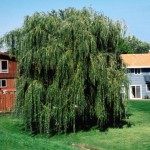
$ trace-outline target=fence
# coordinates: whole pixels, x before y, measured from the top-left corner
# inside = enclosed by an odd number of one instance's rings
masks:
[[[9,112],[13,110],[14,109],[15,95],[16,94],[0,94],[0,112]]]

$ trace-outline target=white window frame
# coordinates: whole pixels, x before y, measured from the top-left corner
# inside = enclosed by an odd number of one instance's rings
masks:
[[[141,73],[141,68],[134,68],[134,74],[136,75],[140,75]],[[138,69],[140,70],[140,73],[135,73],[135,70]]]
[[[147,85],[149,84],[150,86],[150,83],[147,84],[146,85],[146,91],[149,92],[150,92],[150,90],[148,90],[148,86]]]
[[[0,73],[8,73],[8,60],[0,60]],[[6,70],[2,70],[2,62],[5,61],[7,62],[7,69]]]
[[[136,84],[138,85],[130,85],[130,99],[142,99],[142,89],[142,85],[140,84]],[[140,86],[140,95],[141,97],[139,98],[133,98],[132,95],[132,87],[134,86]]]
[[[7,87],[7,80],[5,79],[0,79],[0,88],[6,88]],[[2,81],[5,81],[6,85],[6,86],[2,86]]]

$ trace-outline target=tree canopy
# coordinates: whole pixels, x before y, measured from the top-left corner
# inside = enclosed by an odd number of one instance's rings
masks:
[[[91,9],[84,8],[81,10],[77,10],[74,8],[68,8],[68,9],[56,11],[52,11],[48,13],[40,13],[36,12],[33,16],[26,16],[22,27],[7,34],[3,39],[7,44],[9,51],[17,57],[18,61],[18,73],[16,105],[16,112],[22,115],[23,117],[25,129],[34,132],[49,134],[73,132],[82,129],[87,129],[96,124],[99,130],[109,126],[114,126],[123,119],[125,112],[125,106],[121,94],[122,85],[127,86],[127,79],[125,75],[118,56],[119,52],[118,49],[125,34],[125,29],[120,21],[114,21],[100,13],[96,12]]]
[[[127,54],[133,54],[144,53],[148,53],[150,49],[150,43],[144,42],[140,40],[134,36],[128,36],[124,37],[124,38],[122,42],[122,45],[121,43],[119,49],[120,53]]]

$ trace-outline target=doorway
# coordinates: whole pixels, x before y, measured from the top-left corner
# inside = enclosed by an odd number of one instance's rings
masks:
[[[140,99],[142,98],[141,93],[141,86],[139,85],[132,85],[130,88],[130,95],[131,93],[130,98],[133,99],[137,99],[135,98]]]

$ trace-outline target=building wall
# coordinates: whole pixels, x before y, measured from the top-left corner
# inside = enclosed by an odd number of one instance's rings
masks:
[[[7,60],[8,62],[8,72],[6,73],[2,72],[1,74],[0,72],[0,80],[4,80],[2,79],[6,80],[6,87],[0,87],[0,90],[4,91],[2,93],[6,93],[5,91],[16,91],[16,86],[17,72],[17,62],[13,60],[10,60],[10,59],[6,57],[7,58],[3,58],[3,59],[1,57],[0,61],[2,60]]]
[[[134,68],[130,68],[132,69],[128,69],[128,75],[130,83],[129,87],[129,99],[131,95],[130,94],[131,94],[130,87],[132,85],[140,85],[141,87],[142,93],[141,91],[142,97],[143,100],[146,96],[150,97],[150,92],[148,92],[146,87],[146,83],[144,79],[144,75],[150,75],[150,68],[141,68],[141,74],[134,74]]]
[[[14,109],[15,96],[16,88],[17,72],[17,64],[15,56],[10,56],[9,54],[3,53],[0,52],[0,86],[1,84],[0,89],[0,112],[5,112],[10,111]],[[2,65],[2,62],[3,60],[7,61],[7,68],[5,64]],[[5,83],[6,83],[6,87],[5,88]],[[6,80],[6,82],[3,81],[4,80]],[[8,68],[8,73],[7,71]]]
[[[15,89],[16,87],[16,79],[6,79],[7,81],[7,86],[3,88],[0,89]]]
[[[9,60],[8,61],[8,73],[0,73],[0,79],[12,78],[16,78],[17,76],[17,63],[13,61]],[[2,59],[0,59],[0,60],[4,60]]]

